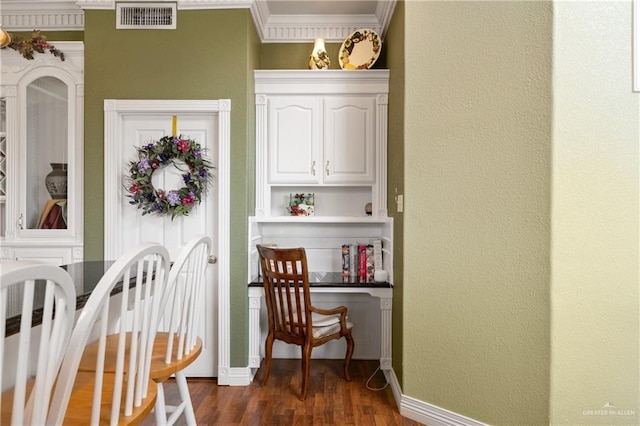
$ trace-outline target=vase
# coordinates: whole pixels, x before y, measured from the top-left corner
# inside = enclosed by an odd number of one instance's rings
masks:
[[[330,65],[330,60],[325,48],[325,43],[323,38],[316,38],[314,42],[314,46],[310,56],[309,65],[309,69],[328,69]]]
[[[45,182],[46,188],[52,199],[67,199],[67,163],[50,163],[52,170],[45,178]]]

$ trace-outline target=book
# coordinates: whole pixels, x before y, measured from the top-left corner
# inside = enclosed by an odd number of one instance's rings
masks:
[[[349,272],[349,276],[354,278],[358,276],[358,265],[359,267],[358,258],[358,252],[357,245],[353,244],[352,243],[349,247],[350,267]]]
[[[362,283],[366,283],[367,259],[367,254],[366,252],[367,248],[367,244],[360,244],[358,247],[358,281]]]
[[[67,229],[64,208],[67,199],[52,199],[47,201],[40,216],[38,223],[37,228],[42,229]]]
[[[365,282],[369,283],[374,281],[374,274],[375,270],[374,265],[374,250],[373,245],[367,245],[365,253],[366,257],[365,263],[366,267],[365,276]]]
[[[377,238],[372,241],[373,248],[374,264],[375,271],[376,270],[383,270],[382,251],[382,240],[379,238]]]
[[[344,244],[343,243],[341,252],[342,254],[342,277],[347,279],[350,275],[350,248],[349,244]]]

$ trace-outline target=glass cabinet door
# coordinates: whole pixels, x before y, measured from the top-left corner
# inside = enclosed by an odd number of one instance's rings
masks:
[[[22,223],[23,229],[67,229],[67,211],[68,199],[67,186],[69,125],[69,89],[65,83],[56,77],[44,76],[34,80],[26,87],[26,143],[24,147],[25,171],[25,208]]]

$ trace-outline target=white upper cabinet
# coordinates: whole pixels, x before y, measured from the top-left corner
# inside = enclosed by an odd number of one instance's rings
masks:
[[[375,128],[375,117],[376,97],[371,95],[361,97],[345,96],[327,97],[324,101],[323,129],[324,133],[323,180],[326,183],[375,183],[375,145],[376,141]]]
[[[267,148],[269,183],[307,183],[314,184],[321,183],[322,174],[320,169],[322,162],[322,118],[321,103],[319,99],[296,96],[287,96],[281,97],[275,96],[268,99],[268,144]]]
[[[387,217],[386,189],[388,70],[365,70],[359,71],[325,70],[320,71],[304,70],[259,70],[255,72],[256,118],[256,217],[287,216],[286,206],[291,193],[315,193],[315,216],[351,217],[358,216],[366,217],[365,206],[371,204],[372,216]]]
[[[33,60],[28,60],[9,48],[1,50],[2,74],[0,102],[3,110],[0,137],[2,187],[0,193],[0,238],[3,242],[0,252],[0,259],[35,259],[60,264],[82,259],[83,223],[83,106],[84,102],[83,67],[83,44],[79,42],[52,42],[65,56],[65,62],[47,53],[35,55]]]
[[[269,97],[267,106],[268,126],[268,137],[267,146],[269,183],[288,183],[329,184],[333,183],[362,184],[373,183],[375,179],[374,167],[375,147],[374,122],[375,112],[375,96],[355,97],[334,95],[321,97],[315,96],[310,97],[273,95]]]

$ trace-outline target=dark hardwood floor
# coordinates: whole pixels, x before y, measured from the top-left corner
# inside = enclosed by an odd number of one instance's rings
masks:
[[[189,385],[198,425],[392,425],[419,425],[420,423],[402,417],[399,413],[390,386],[380,391],[368,390],[365,384],[378,365],[378,361],[352,360],[350,368],[352,382],[346,382],[342,375],[342,360],[313,359],[311,363],[311,376],[306,401],[299,401],[298,396],[301,379],[301,369],[300,360],[290,360],[274,359],[269,380],[266,386],[261,385],[262,371],[258,372],[256,379],[248,386],[218,386],[214,379],[189,379]],[[385,382],[383,374],[378,371],[368,385],[373,388],[381,388]],[[177,393],[176,385],[171,381],[164,386],[169,404]],[[143,424],[151,425],[155,424],[152,412]],[[180,424],[184,424],[184,417],[180,417]]]

